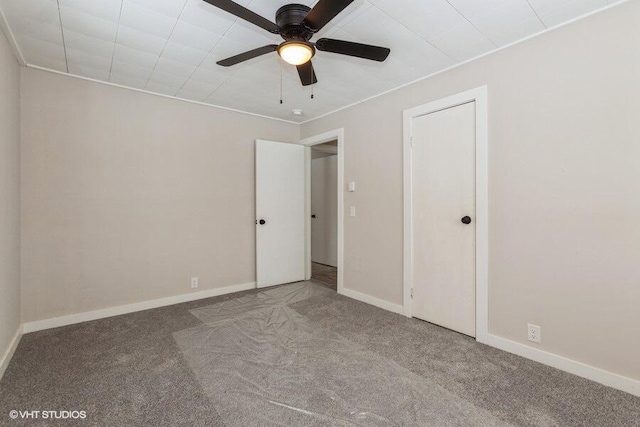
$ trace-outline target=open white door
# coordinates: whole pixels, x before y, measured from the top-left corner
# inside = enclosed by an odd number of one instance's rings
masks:
[[[305,280],[305,146],[261,140],[256,140],[256,263],[257,287],[264,287]]]

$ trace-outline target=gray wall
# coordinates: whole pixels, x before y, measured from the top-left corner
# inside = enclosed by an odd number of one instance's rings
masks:
[[[4,33],[0,29],[0,363],[2,362],[20,325],[20,91],[20,67],[13,54]],[[0,366],[0,376],[3,374]]]
[[[23,69],[22,90],[22,321],[27,322],[192,292],[189,278],[199,276],[199,291],[255,281],[254,192],[254,139],[259,138],[281,141],[297,141],[299,130],[297,125],[179,101],[31,69]]]
[[[403,203],[402,196],[402,110],[486,84],[489,92],[490,275],[489,332],[526,345],[526,323],[530,322],[542,326],[541,349],[640,380],[640,341],[638,337],[640,289],[640,51],[640,2],[633,1],[407,87],[303,125],[302,138],[345,127],[345,181],[357,181],[358,192],[345,194],[345,208],[357,206],[358,216],[345,221],[345,287],[395,304],[402,304]]]

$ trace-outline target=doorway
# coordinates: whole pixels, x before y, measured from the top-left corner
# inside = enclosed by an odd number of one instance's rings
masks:
[[[488,197],[487,174],[487,104],[486,87],[483,87],[404,111],[404,185],[405,189],[404,224],[404,311],[407,316],[419,318],[474,337],[479,341],[486,343],[488,307],[488,228],[487,213]]]
[[[256,282],[258,288],[312,279],[311,198],[312,147],[322,145],[316,152],[329,151],[335,158],[337,177],[331,177],[335,192],[335,206],[327,206],[332,226],[337,229],[337,235],[333,234],[328,238],[333,253],[321,263],[316,263],[316,276],[324,276],[324,281],[331,280],[332,287],[343,294],[343,270],[344,214],[343,210],[344,170],[343,158],[344,148],[344,129],[339,129],[304,139],[297,144],[262,140],[256,140]],[[324,155],[313,156],[319,158]]]
[[[311,251],[312,270],[311,275],[312,280],[319,282],[337,291],[337,235],[338,211],[337,207],[338,193],[337,180],[338,176],[338,142],[336,140],[312,146],[311,151]]]
[[[303,139],[300,143],[306,147],[306,214],[307,219],[306,228],[306,280],[315,279],[323,284],[328,284],[339,292],[343,293],[343,278],[344,206],[343,200],[344,194],[344,129],[339,129]]]

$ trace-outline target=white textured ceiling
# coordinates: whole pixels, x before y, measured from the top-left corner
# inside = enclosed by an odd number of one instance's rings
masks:
[[[615,0],[356,0],[314,38],[328,37],[389,47],[392,51],[386,62],[380,63],[319,51],[313,61],[319,83],[313,86],[315,98],[311,99],[311,87],[302,87],[295,67],[282,63],[275,52],[229,68],[216,65],[216,61],[266,44],[279,43],[282,39],[199,0],[0,0],[0,6],[27,64],[153,92],[292,121],[302,122],[389,90],[606,6]],[[290,0],[238,0],[243,5],[274,22],[276,10]],[[284,104],[280,105],[281,67]],[[292,109],[302,109],[305,115],[293,116]],[[314,0],[294,0],[312,6]]]

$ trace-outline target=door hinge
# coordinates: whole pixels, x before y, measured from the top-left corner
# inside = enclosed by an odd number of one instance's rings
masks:
[[[410,293],[410,298],[413,299],[413,288],[411,288]]]
[[[414,138],[412,135],[410,138],[410,147],[413,148],[414,146]]]

